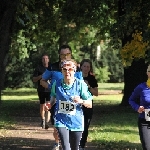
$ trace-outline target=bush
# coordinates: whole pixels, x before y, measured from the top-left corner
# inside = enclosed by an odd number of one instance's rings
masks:
[[[108,67],[103,67],[105,68],[98,67],[100,68],[95,67],[95,71],[93,72],[95,72],[95,76],[98,82],[102,83],[106,83],[110,78],[109,77],[109,75],[112,73],[108,72]]]

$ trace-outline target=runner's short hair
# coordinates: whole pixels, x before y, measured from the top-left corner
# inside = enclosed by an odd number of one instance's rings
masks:
[[[70,46],[68,45],[63,45],[61,46],[60,47],[58,51],[59,55],[61,53],[59,52],[63,49],[64,49],[68,48],[72,54],[72,50]]]

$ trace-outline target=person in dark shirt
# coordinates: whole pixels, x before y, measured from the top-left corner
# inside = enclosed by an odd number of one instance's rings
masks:
[[[50,90],[47,89],[40,85],[40,81],[42,77],[42,75],[45,71],[50,65],[49,60],[49,56],[47,54],[43,54],[42,57],[42,63],[39,65],[37,67],[34,71],[33,76],[33,82],[38,82],[38,84],[37,91],[40,103],[40,109],[41,121],[42,119],[41,123],[41,127],[47,129],[48,129],[48,124],[50,116],[50,112],[49,111],[45,111],[44,109],[45,107],[45,103],[48,102],[49,102],[50,98]]]
[[[80,70],[81,68],[83,78],[88,87],[90,93],[95,96],[98,96],[98,85],[97,80],[96,80],[94,75],[93,74],[92,62],[88,59],[83,59],[80,64]],[[84,130],[82,134],[82,137],[80,141],[79,150],[83,150],[85,149],[85,145],[87,141],[88,133],[88,129],[92,118],[93,112],[93,105],[92,108],[88,108],[84,106],[82,106],[84,117]]]

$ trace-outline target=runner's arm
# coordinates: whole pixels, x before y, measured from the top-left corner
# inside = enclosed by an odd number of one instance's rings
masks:
[[[56,98],[52,96],[51,95],[50,103],[52,107],[56,102]]]
[[[86,83],[83,81],[81,81],[81,90],[80,88],[81,92],[81,96],[82,102],[81,104],[88,108],[92,108],[92,101],[93,97],[89,91],[88,92],[88,87]]]
[[[42,75],[40,75],[36,77],[33,77],[33,82],[36,82],[42,78]]]
[[[52,71],[48,70],[46,70],[42,75],[42,79],[40,81],[40,85],[41,85],[45,88],[50,88],[50,84],[48,84],[47,80],[51,79],[52,73]]]
[[[35,82],[39,81],[42,77],[42,75],[39,75],[39,73],[38,69],[39,71],[38,67],[34,70],[33,77],[32,81]]]
[[[40,80],[40,86],[41,84],[44,88],[48,88],[49,85],[47,81],[43,79]]]

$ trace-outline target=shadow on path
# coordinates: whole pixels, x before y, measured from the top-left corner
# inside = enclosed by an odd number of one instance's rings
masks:
[[[18,112],[21,112],[18,110],[16,110],[16,112],[12,114],[16,124],[12,125],[11,127],[7,128],[0,129],[0,150],[31,150],[29,149],[36,150],[52,150],[52,148],[54,143],[53,132],[53,128],[51,124],[49,129],[42,129],[40,126],[40,122],[41,120],[39,116],[37,110],[38,112],[39,104],[37,103],[33,103],[37,106],[35,106],[31,109],[37,108],[31,113],[30,111],[25,110],[21,110],[22,112],[24,111],[24,114]],[[88,142],[86,150],[98,150],[92,143]],[[25,109],[27,107],[22,107],[22,109]]]

